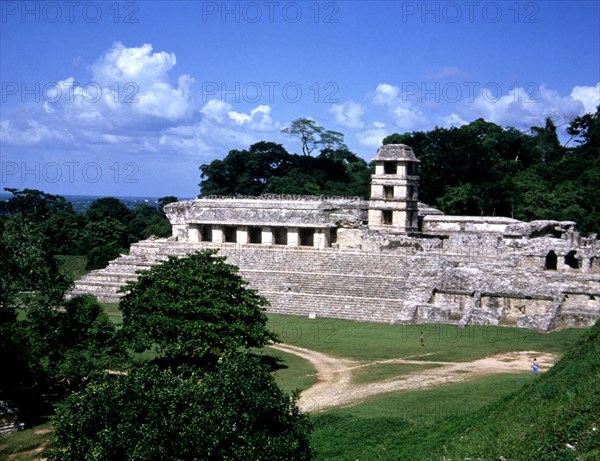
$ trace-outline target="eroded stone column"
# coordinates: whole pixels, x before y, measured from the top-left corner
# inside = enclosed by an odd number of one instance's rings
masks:
[[[248,230],[247,226],[238,226],[236,230],[236,243],[241,244],[248,244]]]
[[[224,239],[223,230],[222,226],[217,225],[213,225],[212,228],[212,242],[220,244],[224,242]]]
[[[273,244],[273,236],[271,227],[267,226],[263,226],[261,230],[261,236],[262,244],[265,245],[269,246]]]
[[[196,243],[200,241],[200,234],[198,226],[196,225],[191,224],[188,228],[188,241],[192,243]]]
[[[287,229],[287,246],[294,247],[298,247],[299,245],[299,232],[298,228],[294,227],[290,227],[288,228]]]
[[[314,236],[313,245],[314,248],[323,249],[327,244],[326,229],[317,229],[315,232]]]

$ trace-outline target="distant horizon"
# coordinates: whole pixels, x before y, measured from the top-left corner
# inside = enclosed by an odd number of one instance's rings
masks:
[[[140,199],[148,200],[150,199],[157,200],[164,197],[171,196],[175,196],[179,200],[190,200],[196,197],[179,197],[173,194],[161,195],[157,196],[151,195],[134,196],[122,195],[109,195],[111,194],[103,195],[73,194],[68,194],[52,193],[38,189],[45,193],[52,195],[56,195],[61,196],[65,198],[71,198],[75,197],[80,198],[101,198],[112,197],[120,199]],[[5,198],[9,198],[13,196],[11,193],[2,191],[0,193],[0,200],[4,200]],[[36,189],[30,187],[28,189]]]

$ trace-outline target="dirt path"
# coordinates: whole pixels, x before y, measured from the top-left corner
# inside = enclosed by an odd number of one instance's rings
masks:
[[[299,407],[304,411],[313,412],[323,411],[329,408],[355,405],[368,397],[387,392],[423,389],[445,384],[462,382],[486,375],[502,373],[517,373],[531,370],[531,363],[534,357],[538,358],[542,371],[553,365],[558,357],[552,354],[529,351],[499,354],[468,362],[438,362],[419,359],[432,354],[425,354],[418,356],[363,363],[334,357],[315,351],[285,344],[276,344],[273,348],[302,357],[312,363],[317,371],[318,382],[300,394]],[[440,366],[411,373],[378,382],[359,384],[351,382],[353,370],[379,363],[420,364],[436,364]]]

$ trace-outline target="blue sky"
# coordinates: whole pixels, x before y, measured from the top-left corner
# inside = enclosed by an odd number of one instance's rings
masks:
[[[592,111],[600,102],[600,1],[478,2],[365,1],[255,1],[26,2],[2,0],[0,24],[0,174],[1,187],[33,188],[64,195],[68,194],[193,197],[199,192],[199,166],[261,140],[280,142],[292,153],[300,153],[299,143],[279,132],[294,119],[308,116],[327,129],[344,132],[346,144],[360,156],[370,161],[384,137],[393,133],[456,126],[481,118],[525,131],[550,116],[561,126],[577,115]]]

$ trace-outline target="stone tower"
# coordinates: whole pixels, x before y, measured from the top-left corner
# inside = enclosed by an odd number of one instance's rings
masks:
[[[413,233],[418,231],[418,186],[419,178],[416,173],[416,166],[419,161],[414,154],[412,148],[403,144],[389,144],[381,147],[373,161],[375,165],[375,173],[372,177],[371,184],[371,195],[369,204],[368,221],[370,229],[384,231],[388,233]]]

